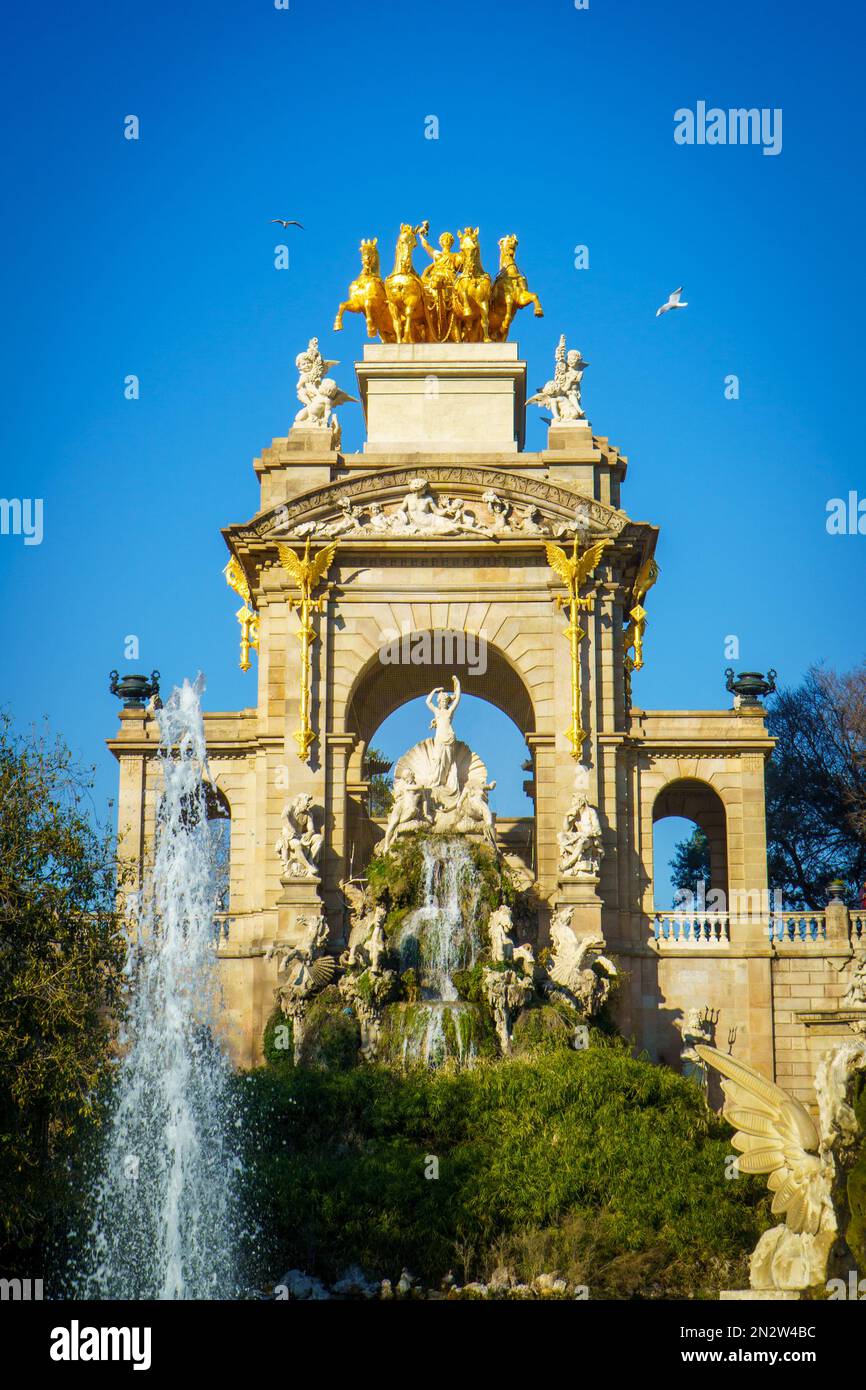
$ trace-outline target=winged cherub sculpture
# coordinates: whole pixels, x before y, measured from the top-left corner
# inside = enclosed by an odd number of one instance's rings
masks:
[[[695,1044],[695,1052],[723,1075],[724,1117],[736,1130],[731,1144],[741,1154],[737,1166],[742,1173],[767,1174],[774,1215],[784,1217],[784,1222],[764,1233],[750,1259],[750,1285],[756,1290],[802,1290],[826,1283],[831,1258],[845,1260],[846,1248],[839,1228],[847,1223],[848,1203],[846,1175],[862,1137],[849,1099],[856,1073],[866,1070],[866,1039],[861,1037],[841,1043],[824,1057],[815,1076],[821,1132],[802,1103],[747,1064],[704,1044]]]
[[[335,360],[324,360],[318,348],[318,338],[310,338],[307,349],[296,357],[295,364],[298,370],[297,396],[302,406],[294,418],[294,426],[306,426],[330,430],[336,446],[340,443],[340,426],[334,411],[336,407],[344,403],[357,402],[356,398],[343,391],[332,378],[326,375],[327,370],[340,364]]]

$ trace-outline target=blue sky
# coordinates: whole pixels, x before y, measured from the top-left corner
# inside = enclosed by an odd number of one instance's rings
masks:
[[[843,668],[862,659],[866,536],[828,536],[826,501],[866,487],[862,458],[863,144],[862,15],[853,5],[776,3],[705,6],[615,0],[467,3],[453,8],[292,0],[287,11],[266,0],[71,6],[53,1],[7,12],[3,174],[8,203],[1,226],[4,320],[0,496],[44,499],[43,544],[0,535],[0,596],[6,634],[0,700],[21,724],[45,714],[99,773],[98,802],[114,795],[114,764],[101,742],[117,725],[106,673],[123,663],[124,636],[140,637],[139,669],[161,668],[166,683],[205,670],[209,709],[254,704],[254,676],[238,672],[234,597],[224,587],[222,525],[247,519],[258,505],[251,458],[289,426],[296,407],[290,362],[314,332],[349,390],[363,339],[358,318],[333,335],[333,312],[356,271],[359,238],[378,233],[388,259],[399,221],[430,218],[433,231],[478,223],[488,269],[504,231],[520,235],[519,263],[546,307],[543,321],[522,314],[516,333],[533,384],[547,378],[560,331],[589,358],[583,398],[596,433],[607,435],[631,460],[623,501],[631,516],[659,524],[661,580],[650,597],[645,669],[635,681],[636,701],[651,708],[724,706],[725,636],[739,636],[741,668],[775,668],[791,684],[818,659]],[[783,151],[674,144],[674,111],[697,104],[782,109]],[[306,230],[290,229],[290,270],[274,270],[275,216],[299,217]],[[681,283],[690,308],[655,319],[655,308]],[[345,447],[361,445],[360,409],[343,410]],[[140,376],[140,400],[124,400],[124,377]],[[140,140],[122,138],[126,115],[140,117]],[[542,423],[533,411],[526,445],[543,443]],[[589,270],[574,269],[574,246],[589,246]],[[739,376],[740,399],[725,400],[726,375]],[[439,117],[439,140],[424,139],[425,116]]]

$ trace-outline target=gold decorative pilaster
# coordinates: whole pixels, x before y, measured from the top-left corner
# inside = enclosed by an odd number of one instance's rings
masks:
[[[571,660],[571,724],[566,734],[571,744],[572,757],[579,761],[587,734],[581,723],[582,696],[580,662],[580,644],[587,633],[579,624],[579,612],[592,610],[593,602],[592,597],[580,598],[580,589],[593,572],[606,548],[614,543],[610,540],[601,540],[586,548],[582,555],[578,555],[578,538],[575,534],[571,558],[561,547],[548,542],[545,548],[548,563],[568,589],[568,597],[554,596],[557,607],[568,614],[569,622],[564,634],[569,641]]]
[[[298,587],[301,596],[289,600],[290,608],[297,609],[299,616],[299,629],[296,635],[301,645],[301,664],[299,698],[300,726],[293,736],[298,746],[298,756],[305,762],[317,737],[312,728],[310,716],[311,694],[311,651],[316,635],[312,620],[313,613],[322,613],[330,591],[329,585],[314,599],[313,594],[327,573],[337,549],[338,542],[334,540],[325,545],[313,558],[310,554],[310,539],[307,535],[304,554],[301,558],[288,545],[280,544],[278,549],[281,565]]]

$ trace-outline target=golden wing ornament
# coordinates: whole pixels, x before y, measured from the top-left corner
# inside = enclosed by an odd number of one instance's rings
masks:
[[[731,1144],[741,1155],[737,1166],[742,1173],[768,1174],[768,1188],[774,1193],[771,1209],[774,1215],[784,1215],[787,1226],[796,1233],[816,1234],[820,1227],[824,1199],[823,1166],[819,1155],[819,1136],[809,1113],[800,1102],[748,1065],[706,1045],[696,1044],[695,1049],[705,1062],[714,1067],[727,1079],[721,1084],[726,1098],[722,1115],[736,1130]]]
[[[570,586],[574,575],[573,563],[562,548],[552,543],[547,543],[545,547],[548,564],[562,580],[566,586]]]
[[[310,573],[310,581],[311,589],[314,589],[327,573],[331,565],[339,543],[335,539],[320,550],[312,562]]]
[[[610,539],[603,539],[586,548],[579,559],[576,572],[578,585],[582,584],[592,573],[599,562],[606,548],[613,544]]]
[[[659,571],[655,558],[650,557],[639,570],[635,583],[633,593],[636,600],[640,601],[649,589],[657,582]]]
[[[236,557],[232,556],[224,568],[223,572],[229,587],[240,596],[248,607],[252,607],[250,589],[242,567]]]
[[[303,584],[305,576],[304,562],[288,545],[281,543],[277,547],[281,565],[296,583],[299,587]]]

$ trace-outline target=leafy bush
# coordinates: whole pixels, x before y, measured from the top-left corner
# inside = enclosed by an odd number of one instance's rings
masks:
[[[293,1065],[293,1045],[292,1022],[279,1008],[275,1008],[269,1018],[263,1033],[263,1053],[266,1062],[271,1065]]]
[[[574,1025],[570,1028],[562,1012],[549,1004],[534,1003],[522,1010],[516,1019],[512,1033],[513,1048],[516,1055],[541,1052],[549,1052],[571,1047],[574,1034]]]
[[[346,1069],[357,1064],[361,1030],[352,1009],[346,1006],[337,987],[331,985],[314,998],[306,1015],[300,1051],[300,1060],[303,1065],[322,1068]]]
[[[460,1278],[486,1277],[505,1260],[526,1277],[555,1269],[590,1286],[590,1297],[714,1297],[720,1285],[737,1288],[747,1282],[746,1256],[768,1223],[763,1185],[750,1177],[726,1182],[724,1157],[730,1152],[730,1129],[708,1110],[699,1091],[669,1070],[632,1058],[626,1046],[609,1044],[582,1052],[563,1050],[479,1065],[471,1071],[397,1072],[378,1065],[340,1073],[265,1067],[240,1080],[247,1102],[249,1199],[269,1240],[255,1276],[264,1284],[292,1265],[331,1279],[353,1262],[374,1276],[397,1278],[405,1265],[432,1284],[452,1268]],[[431,1155],[438,1159],[438,1179],[425,1177]]]
[[[114,1029],[123,1009],[125,952],[117,906],[118,866],[112,836],[90,823],[92,773],[78,766],[61,740],[39,732],[17,737],[7,716],[0,714],[0,1268],[19,1269],[22,1252],[39,1248],[75,1189],[73,1166],[102,1116],[100,1101],[110,1073]]]

